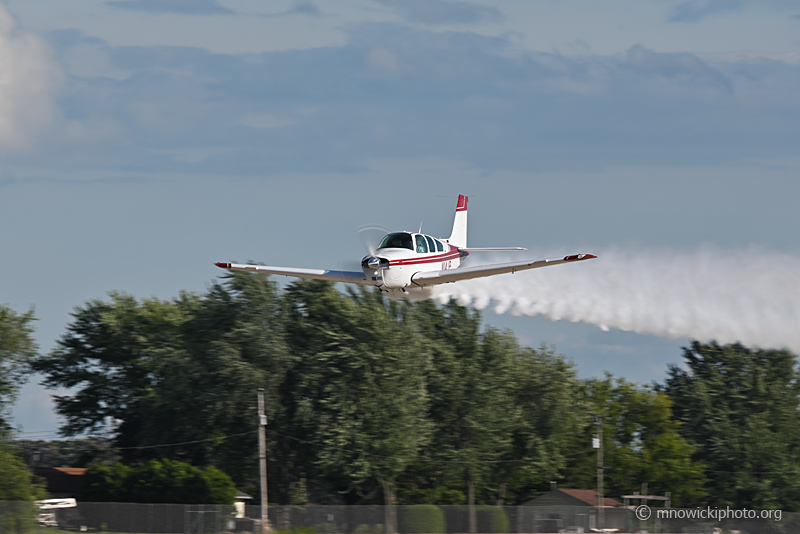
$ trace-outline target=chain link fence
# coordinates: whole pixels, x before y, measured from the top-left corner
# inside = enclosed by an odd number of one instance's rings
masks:
[[[0,502],[0,534],[58,534],[62,531],[98,533],[178,534],[261,533],[261,509],[257,506],[156,504],[110,503],[78,503],[76,507],[60,509],[44,514],[31,502]],[[475,506],[476,531],[483,534],[498,533],[520,533],[597,532],[600,527],[607,532],[721,534],[800,534],[800,514],[782,513],[780,520],[759,518],[727,518],[721,521],[693,519],[675,509],[671,518],[658,517],[655,513],[645,521],[639,519],[632,508],[604,508],[604,525],[597,525],[596,508],[573,506],[552,507],[536,506],[501,507]],[[387,534],[391,529],[386,528],[387,513],[384,506],[269,506],[270,529],[281,531],[304,529],[310,534]],[[396,531],[400,534],[457,534],[470,532],[470,512],[467,506],[414,505],[396,507]]]

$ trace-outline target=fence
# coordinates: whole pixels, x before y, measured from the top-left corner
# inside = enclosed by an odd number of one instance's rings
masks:
[[[0,534],[21,534],[25,533],[60,534],[64,531],[97,533],[178,534],[214,534],[226,532],[260,532],[260,506],[250,506],[237,510],[236,506],[206,505],[108,503],[78,503],[77,507],[60,509],[50,512],[46,522],[32,503],[0,502]],[[631,532],[713,534],[800,534],[800,514],[783,513],[780,519],[727,519],[723,520],[659,519],[655,514],[647,521],[639,521],[631,508],[604,508],[604,528],[608,531]],[[597,530],[596,508],[575,506],[552,507],[536,506],[499,507],[476,505],[477,533],[593,532]],[[275,530],[310,529],[320,534],[385,534],[384,506],[310,506],[269,506],[270,526]],[[469,508],[465,506],[396,506],[397,532],[401,534],[452,534],[469,532]]]

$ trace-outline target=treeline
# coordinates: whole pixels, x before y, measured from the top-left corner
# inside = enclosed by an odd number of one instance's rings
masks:
[[[797,361],[789,352],[694,343],[684,351],[685,367],[670,367],[666,383],[648,388],[613,377],[579,380],[572,362],[548,348],[521,347],[512,332],[482,327],[480,314],[455,304],[385,300],[378,292],[361,288],[343,294],[326,282],[299,281],[282,290],[267,277],[233,273],[201,295],[185,293],[170,301],[142,300],[117,292],[78,308],[54,352],[31,361],[31,369],[44,374],[47,387],[72,389],[74,394],[55,398],[65,437],[96,431],[111,436],[115,453],[129,467],[157,459],[179,460],[198,466],[214,466],[231,476],[239,488],[257,496],[256,390],[266,389],[268,421],[269,501],[279,503],[520,504],[549,489],[552,480],[562,487],[595,488],[596,452],[591,446],[598,415],[602,423],[606,495],[614,497],[635,492],[646,482],[650,493],[671,493],[674,506],[709,505],[800,510],[800,433]],[[90,449],[81,461],[85,464],[109,456],[106,449],[93,460]]]

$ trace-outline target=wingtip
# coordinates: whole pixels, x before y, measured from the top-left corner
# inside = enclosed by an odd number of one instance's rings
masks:
[[[225,269],[229,269],[231,268],[231,264],[229,263],[218,262],[214,264],[217,265],[215,266]]]
[[[577,261],[597,258],[597,256],[592,254],[575,254],[577,255],[573,255],[564,257],[564,261]]]

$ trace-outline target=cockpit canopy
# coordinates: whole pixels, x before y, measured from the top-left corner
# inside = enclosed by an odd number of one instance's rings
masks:
[[[444,247],[441,241],[422,234],[412,234],[405,232],[399,232],[386,235],[379,244],[378,249],[387,248],[402,248],[418,252],[416,253],[442,252]]]
[[[386,248],[402,248],[412,250],[414,250],[412,237],[411,234],[403,232],[387,234],[381,241],[377,249]]]

